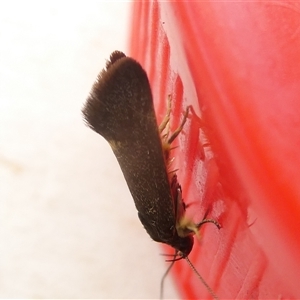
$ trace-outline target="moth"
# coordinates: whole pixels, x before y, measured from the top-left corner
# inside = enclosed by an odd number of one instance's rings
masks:
[[[157,126],[151,90],[147,74],[138,62],[119,51],[114,51],[106,64],[106,68],[101,71],[94,84],[82,111],[86,124],[93,130],[105,138],[110,145],[118,161],[134,201],[140,221],[153,240],[170,245],[175,251],[173,262],[182,258],[186,259],[214,298],[218,298],[191,264],[188,258],[194,243],[193,235],[198,233],[199,227],[205,223],[211,222],[219,228],[219,223],[214,220],[205,218],[198,224],[185,217],[185,205],[182,199],[181,187],[177,180],[176,171],[169,170],[171,145],[182,129],[187,118],[189,110],[186,110],[182,123],[172,134],[163,134],[170,121],[170,100],[169,102],[168,111],[161,125]]]

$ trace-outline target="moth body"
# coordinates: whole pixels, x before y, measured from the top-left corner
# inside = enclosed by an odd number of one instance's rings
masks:
[[[170,136],[161,134],[168,125],[170,117],[170,101],[167,114],[160,127],[157,126],[150,86],[147,75],[139,63],[119,51],[115,51],[111,55],[105,69],[100,72],[83,109],[83,115],[88,126],[105,138],[110,145],[119,163],[138,212],[138,216],[144,227],[153,240],[170,245],[175,251],[173,262],[184,257],[188,263],[215,299],[218,298],[190,262],[188,256],[192,249],[194,241],[193,236],[198,230],[201,225],[208,222],[214,223],[219,229],[220,225],[215,221],[210,219],[204,219],[199,223],[195,223],[185,217],[185,205],[183,201],[181,188],[177,180],[176,172],[168,170],[170,161],[169,156],[171,148],[171,144],[181,131],[186,120],[189,110],[187,109],[181,124]]]
[[[138,62],[131,58],[127,57],[121,52],[115,51],[111,55],[106,67],[99,75],[94,85],[83,110],[83,114],[88,126],[101,135],[108,141],[119,163],[136,206],[139,218],[150,236],[155,241],[168,244],[181,253],[183,257],[188,256],[193,246],[193,235],[179,236],[176,229],[176,223],[179,216],[176,215],[178,210],[177,205],[178,194],[181,190],[175,175],[169,180],[159,129],[157,125],[150,86],[147,75]]]

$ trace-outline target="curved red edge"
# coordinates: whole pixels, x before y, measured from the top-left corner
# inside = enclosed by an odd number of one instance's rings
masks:
[[[300,66],[299,3],[283,1],[261,2],[156,2],[133,2],[132,34],[130,42],[131,56],[141,62],[148,74],[152,87],[158,121],[164,116],[167,95],[171,93],[173,97],[173,129],[179,122],[185,106],[191,104],[194,110],[177,142],[178,147],[175,151],[175,165],[179,168],[178,175],[187,204],[197,202],[189,207],[189,213],[199,221],[207,209],[211,209],[209,214],[222,224],[222,230],[207,225],[201,230],[202,240],[195,243],[190,259],[220,299],[300,299],[299,279],[300,275],[300,241],[298,232],[300,223],[300,157],[299,153],[300,137]],[[184,260],[175,264],[174,273],[177,284],[183,297],[190,299],[210,297]],[[202,147],[208,139],[210,147]]]

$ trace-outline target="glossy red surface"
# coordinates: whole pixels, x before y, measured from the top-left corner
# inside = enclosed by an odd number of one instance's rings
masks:
[[[210,208],[210,216],[217,219],[222,225],[220,232],[213,225],[205,225],[201,230],[201,241],[196,240],[190,259],[220,299],[300,299],[300,239],[299,235],[300,221],[300,71],[300,6],[298,2],[279,1],[243,2],[135,2],[133,11],[132,34],[130,43],[131,55],[143,64],[151,82],[158,120],[162,119],[165,111],[167,94],[171,93],[173,97],[173,129],[180,121],[184,108],[191,104],[194,110],[176,144],[174,167],[179,167],[178,177],[182,185],[185,201],[190,205],[186,211],[196,220],[201,220],[206,210]],[[209,294],[189,268],[185,261],[179,261],[173,271],[178,288],[184,298],[210,298]],[[202,147],[208,140],[211,147]]]

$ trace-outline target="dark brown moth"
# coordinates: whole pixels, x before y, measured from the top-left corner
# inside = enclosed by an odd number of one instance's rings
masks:
[[[165,130],[170,118],[170,106],[167,114],[160,127],[157,126],[150,86],[147,75],[139,63],[118,50],[111,54],[110,59],[106,64],[106,68],[100,72],[83,109],[83,114],[87,125],[106,139],[110,145],[119,163],[136,206],[139,218],[146,230],[153,240],[170,245],[175,249],[174,261],[178,259],[185,258],[190,263],[188,256],[193,247],[193,236],[202,224],[209,222],[219,225],[215,220],[205,219],[197,224],[185,217],[185,205],[182,199],[181,190],[175,171],[168,171],[170,146],[172,142],[180,132],[186,120],[188,113],[188,108],[181,126],[171,135],[166,134],[161,139],[161,133]],[[217,298],[202,278],[196,271],[214,298]]]

